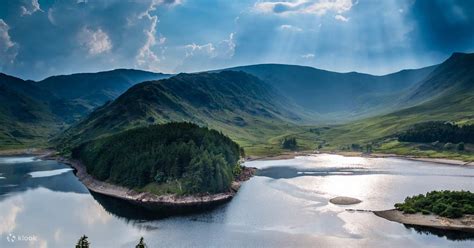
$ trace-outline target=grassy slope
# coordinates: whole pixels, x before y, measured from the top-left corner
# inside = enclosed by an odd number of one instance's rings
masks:
[[[113,100],[119,96],[132,86],[138,83],[151,80],[156,80],[169,77],[167,74],[156,73],[145,71],[129,69],[118,69],[114,70],[94,73],[80,73],[68,75],[62,75],[49,77],[36,83],[37,86],[48,91],[53,95],[59,99],[67,101],[72,105],[85,109],[74,119],[77,120],[97,107],[102,105],[108,101]],[[57,111],[59,115],[67,115],[67,111]]]
[[[55,115],[51,112],[50,105],[51,98],[47,92],[35,86],[32,82],[23,80],[0,73],[0,147],[6,149],[11,149],[35,146],[36,147],[41,146],[59,127],[58,120]]]
[[[94,108],[103,104],[107,101],[117,97],[131,86],[142,81],[168,77],[168,75],[137,70],[117,69],[117,70],[95,73],[84,73],[49,77],[39,82],[27,81],[0,73],[0,150],[19,149],[33,147],[43,147],[48,146],[48,140],[67,126],[88,114]]]
[[[428,147],[422,147],[418,144],[402,143],[395,141],[395,134],[407,128],[416,123],[428,121],[452,121],[463,124],[474,123],[474,55],[455,54],[431,73],[427,80],[421,83],[407,98],[414,99],[418,96],[428,94],[432,97],[417,105],[385,115],[369,118],[338,126],[323,131],[320,137],[329,143],[325,149],[337,149],[355,143],[362,144],[375,143],[375,151],[408,155],[455,158],[467,160],[474,160],[474,152],[470,149],[464,152],[450,151],[443,151]]]
[[[95,111],[87,118],[70,129],[58,138],[58,143],[77,144],[85,140],[92,139],[124,130],[156,123],[163,123],[171,121],[189,121],[221,131],[236,141],[251,153],[258,153],[264,149],[263,144],[267,144],[267,139],[289,132],[288,130],[299,129],[295,124],[305,120],[306,114],[298,106],[293,104],[269,85],[255,77],[242,72],[223,72],[219,73],[181,74],[169,79],[144,83],[134,86],[113,102]]]
[[[436,66],[429,67],[413,70],[406,70],[382,76],[376,76],[354,72],[348,73],[337,73],[304,66],[273,64],[262,64],[260,65],[253,65],[230,68],[225,70],[244,71],[260,78],[273,86],[282,92],[289,98],[299,105],[311,111],[321,113],[320,119],[336,121],[340,122],[349,119],[360,118],[364,116],[373,116],[379,113],[388,113],[393,104],[404,91],[426,77]]]

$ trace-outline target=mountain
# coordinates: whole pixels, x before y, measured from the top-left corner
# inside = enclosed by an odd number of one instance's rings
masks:
[[[37,86],[50,92],[57,98],[66,101],[68,101],[85,109],[89,112],[95,108],[102,105],[106,102],[116,98],[132,86],[138,83],[151,80],[156,80],[169,77],[170,75],[145,71],[129,69],[117,69],[115,70],[93,73],[80,73],[76,74],[55,76],[49,77],[41,81],[37,82]]]
[[[390,113],[360,120],[331,128],[323,134],[325,140],[332,140],[332,145],[349,144],[353,142],[365,143],[390,137],[408,128],[417,123],[432,121],[450,121],[460,123],[474,123],[474,54],[470,54],[454,53],[452,56],[442,63],[424,79],[410,89],[402,99],[402,101],[409,102],[410,107],[400,109]]]
[[[15,77],[0,73],[0,125],[0,148],[11,147],[29,146],[35,144],[43,144],[55,134],[89,113],[95,108],[117,97],[133,85],[143,81],[165,78],[170,75],[127,69],[118,69],[111,71],[92,73],[85,73],[50,77],[39,82],[27,81]]]
[[[405,100],[415,102],[424,101],[428,101],[437,98],[455,97],[466,92],[472,92],[474,88],[474,54],[460,53],[455,53],[439,66],[423,80],[418,84],[415,85],[413,91],[412,89]]]
[[[139,126],[144,126],[156,123],[164,123],[174,121],[188,121],[220,130],[235,139],[249,142],[268,132],[284,132],[285,125],[292,125],[304,121],[307,116],[301,108],[287,99],[270,85],[249,74],[242,72],[225,71],[218,73],[179,74],[168,79],[146,82],[135,85],[114,101],[97,109],[86,118],[72,127],[59,137],[58,141],[76,143]]]
[[[352,117],[359,117],[365,114],[374,115],[378,112],[384,111],[387,112],[397,99],[403,92],[423,79],[437,67],[433,66],[412,70],[406,70],[382,76],[375,76],[356,72],[342,73],[327,71],[305,66],[274,64],[260,64],[230,68],[224,70],[241,71],[249,73],[258,77],[278,89],[297,104],[309,110],[322,114],[322,117],[334,117],[337,119],[346,119]]]
[[[44,140],[48,137],[52,135],[54,129],[58,128],[58,120],[51,110],[50,106],[50,102],[54,100],[50,93],[38,87],[31,81],[27,81],[1,73],[0,75],[0,147],[13,147],[20,146],[35,139],[40,139]]]

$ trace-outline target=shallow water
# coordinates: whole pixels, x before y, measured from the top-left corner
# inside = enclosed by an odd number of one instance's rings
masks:
[[[259,174],[244,184],[235,198],[228,203],[206,213],[152,220],[150,214],[131,206],[101,196],[93,195],[80,183],[67,166],[56,162],[16,157],[0,158],[0,191],[0,247],[71,247],[82,234],[86,234],[94,247],[133,247],[142,235],[150,247],[188,246],[215,247],[219,246],[274,247],[304,246],[309,247],[403,247],[474,247],[474,239],[450,233],[421,232],[375,216],[371,213],[346,211],[345,208],[376,210],[392,208],[393,204],[401,201],[409,195],[444,189],[474,191],[474,168],[470,168],[387,158],[344,157],[335,155],[317,155],[287,160],[246,162],[246,165],[260,168]],[[329,199],[336,196],[349,196],[361,199],[363,203],[342,207],[328,203]]]

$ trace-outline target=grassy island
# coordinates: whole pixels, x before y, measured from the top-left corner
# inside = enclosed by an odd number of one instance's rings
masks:
[[[466,214],[470,215],[474,214],[474,194],[469,191],[431,191],[424,195],[422,194],[406,198],[404,202],[395,204],[395,208],[407,214],[423,213],[424,215],[433,214],[449,218],[458,218],[462,217]]]
[[[189,195],[203,193],[217,193],[229,191],[232,182],[235,176],[240,173],[241,168],[238,162],[244,151],[238,145],[222,133],[189,123],[170,123],[133,129],[110,136],[87,142],[77,147],[72,150],[72,158],[81,161],[85,166],[88,174],[99,180],[133,189],[140,192],[150,192],[158,195],[163,194]]]

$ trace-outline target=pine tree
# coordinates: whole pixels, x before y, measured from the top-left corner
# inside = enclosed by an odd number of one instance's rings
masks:
[[[89,244],[88,237],[84,235],[78,240],[78,241],[75,247],[76,248],[89,248],[90,242]]]
[[[137,248],[144,248],[148,247],[144,241],[144,239],[145,238],[141,237],[139,243],[134,247]]]

